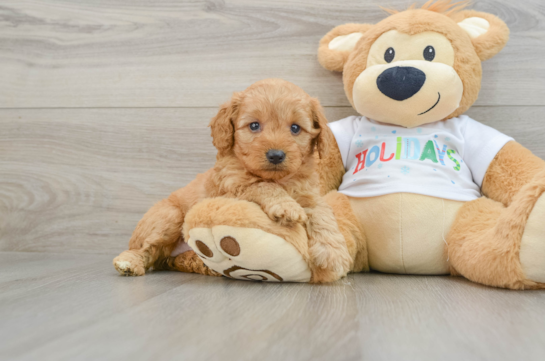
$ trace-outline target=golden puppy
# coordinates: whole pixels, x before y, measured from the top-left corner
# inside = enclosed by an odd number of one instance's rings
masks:
[[[169,257],[179,238],[184,216],[192,205],[205,198],[222,196],[238,198],[257,203],[270,218],[288,226],[296,221],[305,224],[309,238],[310,265],[313,272],[312,282],[326,282],[335,280],[345,275],[349,270],[352,262],[344,239],[338,228],[333,212],[320,195],[320,180],[316,162],[316,150],[320,157],[324,157],[334,139],[327,126],[327,121],[318,102],[292,83],[276,79],[267,79],[253,84],[243,92],[235,93],[230,101],[222,105],[218,113],[210,123],[214,145],[218,150],[215,167],[150,210],[138,225],[131,239],[130,248],[114,260],[114,264],[120,273],[126,275],[141,275],[151,266],[157,269],[166,268],[214,275],[192,251],[184,253],[175,258]]]
[[[331,281],[347,274],[351,262],[345,241],[338,228],[333,212],[320,195],[320,183],[314,154],[317,149],[321,157],[327,153],[331,140],[327,131],[327,121],[317,100],[312,98],[301,89],[293,84],[282,80],[268,79],[255,83],[242,93],[235,93],[231,100],[222,106],[218,114],[210,123],[214,145],[219,150],[213,175],[206,184],[207,193],[212,197],[223,196],[235,197],[257,203],[270,218],[286,224],[293,222],[306,223],[314,281]]]

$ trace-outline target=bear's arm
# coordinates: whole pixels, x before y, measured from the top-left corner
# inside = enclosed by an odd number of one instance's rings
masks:
[[[531,151],[514,141],[510,141],[500,150],[489,166],[483,181],[482,190],[483,194],[489,198],[500,202],[507,206],[510,204],[513,198],[524,185],[529,183],[535,176],[543,176],[545,171],[545,161],[534,155]]]

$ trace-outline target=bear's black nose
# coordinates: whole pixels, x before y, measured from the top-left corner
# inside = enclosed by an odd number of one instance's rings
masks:
[[[266,154],[266,156],[269,162],[273,164],[278,164],[282,163],[285,159],[285,154],[283,151],[279,150],[269,150]]]
[[[426,77],[424,72],[414,67],[402,67],[398,66],[396,67],[388,68],[378,76],[377,81],[378,89],[385,95],[392,99],[400,101],[410,98],[419,91],[425,82]]]

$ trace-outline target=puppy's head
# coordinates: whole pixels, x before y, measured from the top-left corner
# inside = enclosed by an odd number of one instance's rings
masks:
[[[321,157],[325,155],[331,141],[331,133],[327,127],[327,121],[317,100],[311,97],[298,87],[286,81],[277,79],[266,79],[253,84],[243,92],[235,93],[230,101],[222,105],[218,113],[210,123],[214,145],[218,150],[218,158],[229,156],[237,158],[249,172],[264,179],[280,179],[293,174],[311,159],[316,147]]]

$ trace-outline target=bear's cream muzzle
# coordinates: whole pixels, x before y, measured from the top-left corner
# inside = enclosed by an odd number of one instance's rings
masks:
[[[390,64],[373,65],[364,70],[356,79],[353,89],[353,101],[355,109],[361,114],[369,118],[383,123],[394,124],[410,128],[444,119],[458,108],[463,94],[463,83],[454,68],[446,64],[419,60],[395,61]]]

